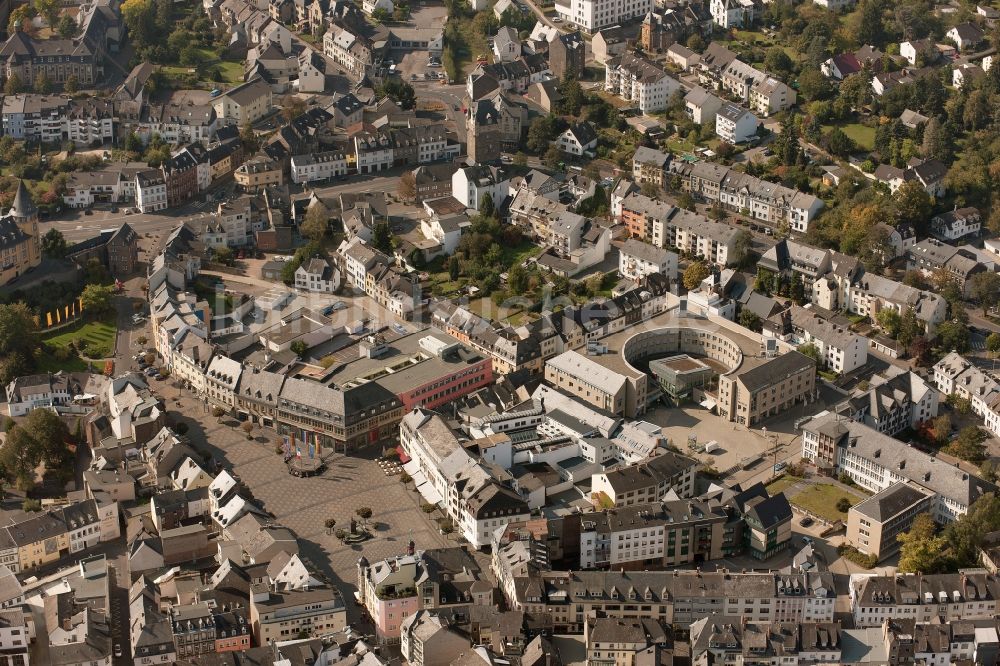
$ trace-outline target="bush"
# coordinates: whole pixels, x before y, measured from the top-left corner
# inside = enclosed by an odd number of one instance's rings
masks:
[[[337,539],[343,541],[347,535],[346,531],[342,529],[337,529],[334,534]]]
[[[436,506],[426,502],[421,503],[421,508],[423,512],[429,514],[433,512],[436,508]]]
[[[226,412],[222,407],[216,406],[212,408],[211,415],[216,418],[221,418]]]
[[[871,569],[877,565],[878,561],[876,557],[872,555],[867,555],[862,553],[853,546],[846,544],[842,544],[838,549],[838,554],[855,563],[867,569]]]
[[[404,484],[404,485],[409,483],[412,481],[412,477],[407,473],[406,472],[402,472],[399,478],[400,482]]]
[[[850,500],[846,497],[841,497],[836,504],[836,509],[841,512],[845,513],[851,508],[852,504]]]
[[[22,505],[22,510],[26,512],[36,512],[41,511],[42,507],[40,500],[32,499],[25,499]]]
[[[838,480],[839,482],[849,486],[854,486],[856,485],[852,478],[845,472],[839,473]]]

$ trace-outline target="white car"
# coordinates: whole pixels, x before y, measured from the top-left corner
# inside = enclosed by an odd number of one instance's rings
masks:
[[[123,653],[121,645],[119,643],[115,643],[114,646],[114,656],[117,657],[122,657]]]

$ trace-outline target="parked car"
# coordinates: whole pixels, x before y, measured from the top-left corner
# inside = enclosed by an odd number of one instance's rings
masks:
[[[776,463],[773,467],[774,472],[777,473],[782,471],[787,467],[787,463],[783,462]]]
[[[117,657],[122,657],[123,653],[123,651],[120,643],[115,643],[114,646],[114,656]]]
[[[90,209],[88,208],[84,210],[84,215],[93,215],[93,211]]]
[[[806,536],[802,536],[802,543],[808,545],[810,545],[814,543],[814,539],[810,537]]]
[[[799,522],[800,526],[804,527],[808,527],[812,525],[814,521],[811,517],[807,515],[802,518]]]

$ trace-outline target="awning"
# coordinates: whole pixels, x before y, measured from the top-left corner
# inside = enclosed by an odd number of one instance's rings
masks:
[[[402,465],[403,470],[412,478],[418,473],[420,472],[420,467],[419,462],[414,460],[410,460]]]
[[[417,489],[428,504],[439,505],[443,500],[442,496],[441,496],[430,482],[425,481],[425,482],[417,486]]]
[[[717,404],[714,398],[706,395],[703,401],[702,400],[699,404],[709,410],[711,410],[715,408]]]

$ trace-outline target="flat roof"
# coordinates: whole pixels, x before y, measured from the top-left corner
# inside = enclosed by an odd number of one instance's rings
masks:
[[[773,359],[761,357],[761,338],[753,339],[755,334],[748,330],[745,334],[733,329],[739,326],[728,322],[722,323],[714,317],[707,318],[688,314],[682,317],[675,307],[648,320],[601,339],[608,349],[608,353],[589,357],[593,361],[609,369],[629,377],[637,378],[646,374],[626,361],[623,356],[622,351],[627,341],[635,335],[664,328],[685,328],[719,333],[735,343],[744,355],[740,365],[722,374],[738,371],[743,372]]]

